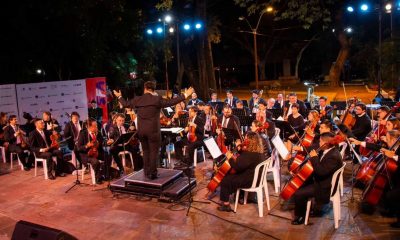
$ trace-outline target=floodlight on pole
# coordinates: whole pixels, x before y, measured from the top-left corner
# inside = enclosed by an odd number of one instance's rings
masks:
[[[391,3],[387,3],[385,6],[385,9],[387,13],[390,13],[392,9],[392,4]]]
[[[360,7],[361,10],[365,12],[368,11],[369,7],[368,4],[362,4]]]
[[[42,70],[40,69],[38,69],[37,68],[36,73],[40,75],[41,73],[42,75]]]
[[[173,20],[172,19],[171,15],[167,15],[164,17],[164,21],[167,23],[169,23]]]
[[[147,31],[146,31],[148,35],[152,35],[153,34],[153,30],[151,29],[147,29]]]
[[[189,24],[184,24],[184,27],[183,25],[184,30],[188,30],[187,31],[191,29],[189,28],[191,28]]]
[[[202,28],[202,24],[200,23],[196,23],[195,26],[196,29],[201,29]]]
[[[174,32],[174,28],[172,27],[170,27],[169,30],[170,33],[173,33]]]
[[[160,34],[163,33],[163,29],[161,27],[157,27],[156,32]]]
[[[352,6],[348,6],[347,9],[347,11],[351,13],[354,12],[354,8]]]

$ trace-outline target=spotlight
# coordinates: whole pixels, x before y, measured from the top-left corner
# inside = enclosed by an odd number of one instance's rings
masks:
[[[185,29],[183,30],[188,30],[186,31],[190,30],[190,25],[188,24],[184,24],[183,28]]]
[[[354,8],[352,6],[348,6],[347,9],[347,11],[351,13],[354,12]]]
[[[273,12],[274,8],[272,6],[268,6],[266,10],[268,12]]]
[[[367,4],[362,4],[360,8],[361,10],[365,12],[366,11],[368,11],[369,7]]]
[[[163,32],[163,29],[161,27],[157,27],[157,29],[156,30],[158,34],[159,32],[159,34]]]
[[[151,29],[147,29],[146,33],[147,31],[147,34],[152,35],[153,34],[153,30]]]
[[[195,26],[196,29],[201,29],[202,28],[202,24],[200,23],[196,23]]]
[[[387,12],[391,12],[392,6],[392,4],[391,3],[387,3],[385,6],[386,13]]]
[[[164,21],[168,23],[172,21],[172,17],[170,15],[166,15],[164,19]]]
[[[37,69],[36,72],[38,74],[42,74],[42,70],[41,69]]]
[[[174,32],[174,28],[172,27],[170,27],[169,30],[170,33],[173,33]]]
[[[348,33],[352,33],[353,31],[354,30],[350,27],[349,27],[344,30]]]

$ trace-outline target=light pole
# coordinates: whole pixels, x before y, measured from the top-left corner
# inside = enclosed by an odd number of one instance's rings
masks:
[[[273,12],[274,9],[271,7],[267,7],[266,9],[262,11],[259,17],[255,28],[253,28],[247,18],[246,18],[242,16],[238,19],[242,21],[245,20],[251,30],[252,35],[253,34],[254,60],[254,67],[255,75],[256,89],[258,89],[259,85],[258,66],[258,62],[257,39],[258,29],[261,19],[264,14],[268,12],[269,13]]]

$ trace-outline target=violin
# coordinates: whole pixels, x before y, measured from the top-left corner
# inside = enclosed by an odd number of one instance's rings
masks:
[[[97,140],[97,139],[92,141],[93,145],[94,146],[91,146],[87,154],[88,157],[96,158],[97,160],[99,153],[98,151],[99,143]],[[92,136],[89,136],[89,142],[91,137]]]
[[[220,133],[218,135],[216,140],[217,144],[217,145],[223,154],[225,154],[228,150],[225,144],[225,136],[223,131],[222,130],[221,124],[219,124],[218,127],[219,130],[220,128]]]
[[[196,141],[197,141],[197,137],[195,131],[196,131],[196,127],[194,126],[190,126],[190,122],[193,120],[191,118],[188,123],[189,126],[187,127],[189,128],[187,137],[189,142],[192,143]]]
[[[60,147],[59,143],[58,141],[60,137],[60,135],[56,132],[55,132],[54,128],[54,124],[52,124],[52,134],[50,136],[51,143],[50,148],[55,149],[61,148]]]

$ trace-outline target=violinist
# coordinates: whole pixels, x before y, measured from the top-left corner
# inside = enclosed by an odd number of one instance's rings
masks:
[[[198,113],[197,114],[204,119],[205,119],[205,111],[204,113],[205,103],[203,102],[199,102],[197,105],[198,109]]]
[[[267,133],[269,126],[268,122],[262,123],[257,120],[254,120],[250,128],[251,131],[259,134],[262,140],[264,152],[263,151],[265,159],[269,158],[271,155],[272,150],[271,145],[270,139],[271,137]],[[274,128],[274,132],[275,134],[275,130]],[[274,136],[273,134],[272,137]]]
[[[394,130],[400,130],[400,121],[396,118],[391,118],[387,120],[386,123],[385,128],[386,126],[386,132]],[[380,139],[378,139],[382,142],[387,142],[387,138],[385,134],[384,136],[380,136]]]
[[[221,126],[222,129],[226,128],[234,131],[238,131],[239,128],[240,130],[240,122],[238,117],[234,115],[232,115],[232,108],[229,106],[231,105],[225,105],[223,109],[223,114],[218,117],[218,126]],[[225,145],[227,145],[227,146],[234,142],[237,139],[233,139],[228,137],[225,140]],[[220,129],[218,129],[216,131],[218,135],[222,130]]]
[[[255,169],[257,165],[265,160],[263,153],[264,151],[261,138],[257,133],[253,132],[247,132],[245,139],[246,145],[245,149],[243,149],[238,157],[235,157],[232,152],[228,151],[226,155],[230,165],[235,172],[235,174],[229,174],[225,176],[222,180],[220,184],[221,189],[220,194],[220,199],[221,203],[217,210],[222,211],[231,212],[232,210],[229,203],[229,197],[231,194],[236,192],[238,188],[247,188],[251,186],[254,177]]]
[[[142,159],[139,156],[139,146],[133,146],[129,144],[124,145],[120,144],[111,146],[110,152],[113,157],[115,162],[116,162],[119,169],[119,174],[122,175],[124,174],[124,168],[122,164],[122,160],[120,156],[119,157],[119,152],[125,151],[129,151],[133,156],[134,166],[131,167],[134,168],[134,171],[138,171],[142,169],[143,163]],[[108,145],[109,145],[117,141],[120,136],[128,132],[132,132],[132,126],[128,126],[124,125],[125,121],[125,115],[121,114],[116,114],[115,118],[115,122],[110,128],[108,139]],[[111,161],[107,161],[107,168],[111,167]]]
[[[342,159],[337,145],[334,140],[335,136],[333,133],[323,133],[320,137],[320,143],[319,143],[321,151],[318,154],[315,149],[310,152],[310,160],[313,167],[313,183],[303,186],[295,192],[293,196],[295,204],[295,208],[294,213],[295,217],[291,224],[296,225],[304,224],[305,219],[306,207],[308,199],[314,197],[316,203],[310,215],[316,217],[323,215],[322,208],[324,204],[329,203],[332,177],[336,170],[343,166]]]
[[[42,115],[44,123],[45,123],[45,129],[49,131],[53,131],[54,130],[59,133],[60,131],[61,133],[61,127],[57,120],[52,118],[52,116],[50,112],[48,111],[44,111]]]
[[[175,111],[171,119],[171,125],[176,127],[178,126],[182,127],[181,120],[181,118],[187,117],[187,112],[184,108],[181,103],[179,103],[175,105]]]
[[[72,112],[70,117],[71,121],[66,124],[64,130],[64,139],[68,139],[67,142],[69,150],[74,151],[76,157],[78,161],[82,164],[80,157],[79,152],[77,149],[76,145],[78,141],[79,133],[82,129],[83,125],[82,121],[79,120],[80,116],[78,112]]]
[[[319,99],[319,105],[315,107],[315,111],[316,110],[319,112],[321,121],[326,120],[324,119],[329,119],[329,121],[332,117],[333,109],[333,107],[327,104],[327,97],[325,96],[321,96]]]
[[[353,128],[352,129],[352,133],[355,137],[357,139],[361,141],[363,141],[372,128],[371,125],[371,120],[367,114],[366,113],[366,105],[362,103],[358,103],[355,108],[356,118],[356,120]]]
[[[31,150],[35,153],[36,157],[46,159],[48,172],[48,179],[53,180],[56,178],[53,174],[53,170],[55,170],[55,175],[57,176],[64,177],[65,175],[62,170],[64,165],[63,154],[61,150],[51,147],[51,142],[50,138],[51,132],[45,129],[45,122],[41,119],[35,119],[35,125],[36,129],[30,133],[29,138],[29,143]],[[53,156],[57,157],[57,165],[52,159]]]
[[[99,159],[103,158],[103,139],[101,135],[98,131],[97,121],[94,119],[88,119],[87,127],[79,133],[77,147],[79,151],[81,159],[83,164],[86,165],[90,163],[92,167],[95,172],[96,183],[101,184],[103,179],[100,173],[100,164]]]
[[[266,103],[264,102],[259,102],[258,105],[258,110],[256,114],[256,120],[260,121],[260,122],[264,123],[267,119],[272,120],[272,118],[273,114],[269,111],[267,109]]]
[[[237,100],[236,103],[236,109],[243,109],[244,113],[243,112],[244,116],[250,116],[251,114],[251,112],[249,108],[244,106],[243,103],[243,101],[241,100]]]
[[[191,95],[191,99],[188,101],[187,108],[190,108],[192,106],[197,106],[200,102],[204,102],[203,101],[199,99],[196,92],[193,92]]]
[[[204,115],[203,119],[205,119],[205,126],[204,124],[205,134],[209,136],[216,134],[215,133],[215,131],[217,127],[216,125],[217,123],[217,116],[213,113],[213,109],[211,105],[210,104],[206,104],[204,108]]]
[[[249,103],[249,107],[252,113],[256,113],[258,110],[258,104],[262,102],[263,103],[266,105],[266,104],[265,100],[259,95],[262,95],[262,91],[256,89],[252,91],[252,98],[250,98]]]
[[[178,162],[174,165],[178,166],[187,165],[192,165],[194,157],[194,151],[203,145],[204,131],[205,120],[198,115],[198,108],[195,106],[189,108],[189,118],[188,125],[185,129],[185,133],[187,133],[187,137],[183,137],[175,143],[175,152]],[[189,158],[185,158],[183,154],[183,147],[187,145],[187,151],[189,154]]]
[[[238,99],[238,98],[233,96],[233,91],[229,89],[227,90],[226,91],[226,99],[224,101],[225,104],[230,106],[232,108],[236,106],[236,102]]]
[[[29,155],[23,151],[25,150],[29,150],[29,147],[26,140],[26,133],[19,128],[21,127],[17,124],[18,122],[16,115],[10,115],[9,120],[9,125],[4,128],[4,141],[8,143],[8,151],[12,153],[16,153],[24,167],[24,171],[29,171],[31,167],[33,162],[32,159],[27,160],[28,156]]]
[[[287,110],[287,116],[289,116],[292,112],[292,106],[295,104],[297,104],[297,108],[299,113],[304,117],[306,117],[307,109],[303,101],[299,100],[298,101],[297,94],[293,92],[289,94],[289,100],[285,101],[284,108],[288,109]]]

